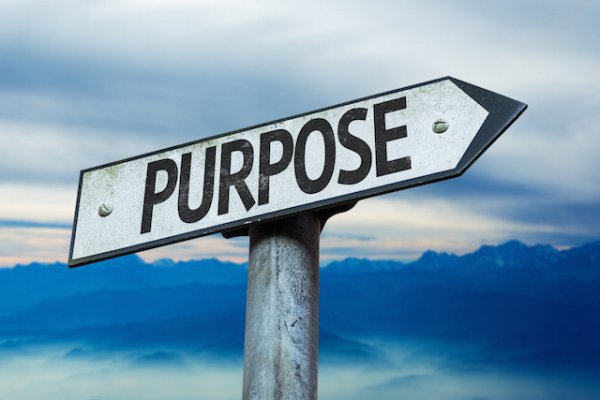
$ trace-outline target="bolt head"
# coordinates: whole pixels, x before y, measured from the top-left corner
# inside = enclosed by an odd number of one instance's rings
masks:
[[[440,134],[444,132],[448,129],[449,125],[449,124],[446,120],[442,119],[439,119],[434,122],[432,126],[432,130],[436,133]]]
[[[102,217],[105,217],[111,214],[113,210],[112,206],[109,204],[105,202],[100,206],[98,210],[98,214]]]

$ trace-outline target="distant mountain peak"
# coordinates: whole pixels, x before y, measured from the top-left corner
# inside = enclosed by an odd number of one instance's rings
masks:
[[[440,268],[467,269],[487,267],[498,268],[529,267],[543,268],[559,263],[563,266],[567,259],[576,259],[573,264],[591,263],[595,266],[600,260],[600,240],[567,249],[559,250],[550,245],[544,244],[528,245],[519,240],[513,239],[497,245],[484,244],[473,252],[462,255],[431,250],[425,250],[419,258],[411,262],[402,262],[398,260],[384,260],[350,257],[343,260],[333,261],[322,269],[328,273],[342,273],[357,274],[400,270],[405,267],[418,268]],[[61,279],[81,279],[85,275],[94,276],[93,280],[107,282],[114,279],[120,282],[130,280],[140,282],[150,279],[160,285],[164,278],[155,275],[168,270],[174,270],[174,274],[182,277],[187,274],[186,270],[191,270],[193,279],[210,282],[224,282],[231,278],[237,282],[245,281],[248,263],[238,264],[213,258],[195,260],[177,261],[170,259],[160,259],[153,262],[146,262],[136,254],[129,255],[103,261],[70,271],[64,263],[42,263],[36,262],[5,269],[5,275],[8,270],[14,269],[31,274],[64,270],[65,274]],[[108,276],[107,269],[111,272]]]
[[[334,261],[327,265],[324,269],[328,273],[333,273],[337,272],[344,273],[357,273],[374,272],[394,270],[405,266],[405,264],[399,261],[393,260],[374,260],[363,258],[347,258],[340,261]]]
[[[512,239],[497,246],[496,247],[501,249],[520,250],[527,249],[525,248],[529,247],[522,242],[516,239]]]
[[[439,267],[448,262],[449,259],[456,257],[455,255],[444,252],[439,253],[435,251],[431,250],[426,250],[419,259],[410,264],[419,267]]]

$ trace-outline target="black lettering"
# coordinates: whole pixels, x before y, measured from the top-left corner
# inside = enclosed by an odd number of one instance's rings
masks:
[[[324,119],[318,118],[309,121],[304,125],[299,134],[297,140],[294,159],[294,163],[296,179],[299,187],[302,191],[308,194],[313,194],[322,191],[330,181],[334,171],[336,155],[335,150],[335,138],[333,130],[329,122]],[[320,132],[323,136],[325,148],[325,156],[323,172],[317,179],[312,180],[307,176],[306,169],[306,146],[307,140],[310,134],[316,131]]]
[[[399,98],[374,105],[375,148],[376,162],[376,170],[377,176],[380,176],[401,171],[406,170],[411,168],[411,160],[410,156],[400,158],[393,160],[388,160],[387,147],[387,143],[394,140],[407,137],[407,129],[405,125],[398,127],[387,129],[385,125],[385,115],[390,112],[401,110],[406,108],[406,97]]]
[[[258,204],[262,205],[269,202],[269,187],[270,177],[283,171],[290,164],[293,153],[293,139],[290,133],[286,130],[281,129],[262,134],[260,138],[259,182]],[[271,143],[275,141],[281,142],[283,149],[283,153],[280,160],[271,165]]]
[[[219,192],[218,215],[226,214],[229,210],[229,197],[230,187],[234,186],[246,209],[249,210],[255,203],[255,202],[245,181],[251,171],[253,163],[253,149],[251,143],[246,140],[242,139],[222,144],[221,154]],[[231,174],[231,156],[234,151],[242,152],[243,158],[243,165],[240,171]]]
[[[153,211],[154,206],[167,200],[173,193],[175,189],[177,181],[177,166],[174,160],[168,159],[162,159],[148,164],[147,169],[145,190],[144,197],[142,217],[141,232],[142,234],[150,232],[151,228]],[[165,171],[168,175],[167,186],[160,192],[156,193],[156,180],[158,171]]]
[[[200,206],[195,209],[189,209],[189,191],[191,163],[191,153],[186,153],[182,155],[178,203],[178,211],[181,221],[188,223],[194,223],[202,219],[209,211],[212,201],[214,189],[215,164],[216,152],[216,147],[207,147],[205,152],[204,175],[202,200]]]
[[[338,183],[348,185],[359,183],[367,176],[370,170],[372,162],[372,156],[370,147],[366,142],[355,136],[349,133],[349,126],[352,121],[359,120],[366,120],[368,110],[365,108],[356,108],[348,111],[342,115],[338,124],[338,140],[342,146],[354,152],[360,156],[361,162],[358,168],[352,171],[341,170],[338,179]]]

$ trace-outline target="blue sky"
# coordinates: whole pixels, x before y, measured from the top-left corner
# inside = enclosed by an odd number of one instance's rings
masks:
[[[600,54],[597,47],[599,3],[584,1],[477,2],[391,1],[366,2],[350,1],[310,2],[230,1],[216,2],[149,0],[83,2],[67,0],[53,2],[4,0],[0,4],[0,267],[33,261],[66,261],[79,171],[96,165],[400,87],[450,75],[528,103],[527,113],[461,178],[360,202],[353,210],[330,221],[322,237],[323,261],[349,256],[412,259],[428,248],[463,253],[482,245],[517,238],[527,243],[547,243],[564,248],[600,238],[600,135],[596,134],[600,125]],[[246,259],[247,239],[226,240],[214,236],[140,253],[147,260],[165,257],[179,259],[217,257],[239,261]]]

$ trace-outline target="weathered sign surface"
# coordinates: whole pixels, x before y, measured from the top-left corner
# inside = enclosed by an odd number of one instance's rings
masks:
[[[316,210],[462,174],[477,158],[526,108],[525,104],[452,78],[444,78],[214,137],[185,144],[82,171],[69,260],[69,265],[74,266],[236,228],[309,210]]]

